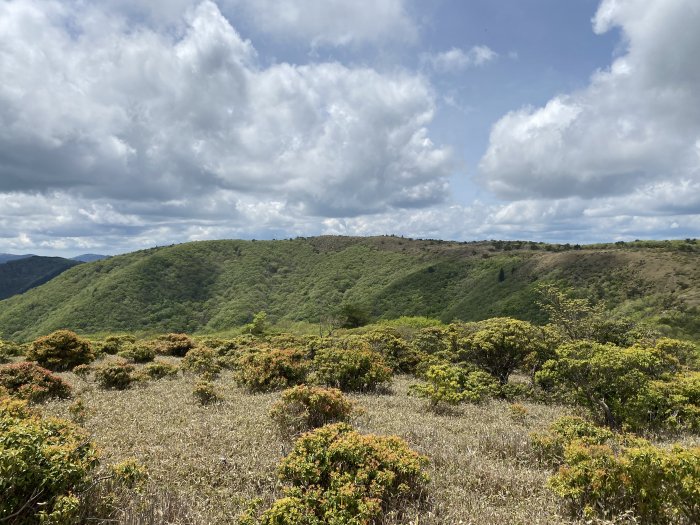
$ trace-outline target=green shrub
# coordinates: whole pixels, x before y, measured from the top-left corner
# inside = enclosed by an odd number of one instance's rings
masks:
[[[172,333],[159,336],[154,343],[156,352],[163,355],[167,355],[179,357],[184,357],[188,351],[195,347],[195,342],[190,337],[185,334],[173,333]]]
[[[0,360],[4,359],[8,359],[10,357],[15,357],[24,356],[26,350],[23,345],[12,341],[6,341],[0,340]]]
[[[123,390],[130,387],[132,383],[136,380],[134,373],[135,367],[131,364],[125,361],[110,361],[95,369],[95,376],[98,382],[103,388]]]
[[[362,435],[356,432],[347,424],[339,423],[325,426],[303,435],[297,441],[292,451],[282,462],[280,468],[280,479],[288,485],[285,489],[286,497],[275,502],[272,507],[263,513],[256,522],[262,525],[320,525],[324,524],[345,525],[368,525],[380,522],[383,514],[391,509],[399,509],[408,501],[417,498],[428,481],[428,476],[423,470],[428,460],[409,448],[405,441],[395,436]]]
[[[664,449],[647,444],[616,449],[609,445],[593,445],[574,440],[564,450],[564,463],[548,483],[555,493],[566,500],[573,514],[590,519],[595,516],[608,518],[631,511],[641,524],[655,525],[700,523],[700,447],[686,448],[675,446],[670,449]]]
[[[39,338],[33,342],[27,356],[29,360],[37,361],[43,367],[55,371],[72,370],[75,366],[93,361],[95,357],[88,341],[79,337],[75,333],[68,330],[58,330],[46,336]]]
[[[162,361],[154,361],[144,366],[143,373],[148,377],[155,380],[167,377],[172,377],[176,375],[178,371],[178,367],[169,363]]]
[[[391,370],[384,361],[381,355],[371,350],[363,348],[351,349],[327,348],[318,350],[314,358],[313,365],[314,372],[313,378],[316,383],[337,388],[346,391],[369,391],[384,387],[391,381]]]
[[[138,363],[143,363],[152,361],[156,354],[154,346],[151,344],[143,342],[139,343],[128,343],[123,346],[123,349],[117,355],[122,358]]]
[[[220,395],[211,381],[200,379],[196,384],[193,390],[193,394],[195,398],[200,404],[205,405],[213,404],[221,401],[222,399]]]
[[[477,404],[487,398],[496,396],[499,392],[499,384],[492,376],[482,371],[469,370],[458,366],[447,364],[442,364],[430,367],[425,374],[425,383],[410,386],[410,390],[412,394],[429,400],[430,406],[435,409],[439,409],[442,405],[456,405],[465,401]]]
[[[384,328],[370,332],[363,337],[370,345],[373,350],[381,355],[394,372],[401,373],[414,374],[421,363],[430,356],[428,354],[417,350],[404,339],[400,337],[397,330],[388,328]]]
[[[353,403],[343,395],[340,390],[332,388],[323,388],[303,385],[299,385],[284,391],[279,401],[274,404],[270,412],[272,418],[284,432],[293,434],[319,427],[331,423],[348,421],[356,410]]]
[[[73,370],[73,373],[78,376],[83,378],[87,378],[93,370],[93,366],[86,364],[76,366]]]
[[[261,392],[281,389],[304,383],[309,369],[309,362],[306,358],[306,352],[298,349],[280,349],[260,348],[245,353],[238,358],[235,373],[235,378],[238,384],[253,392]]]
[[[131,335],[113,335],[106,337],[102,343],[102,350],[104,353],[114,355],[121,351],[125,349],[125,347],[136,342],[136,338]]]
[[[561,345],[556,351],[556,359],[548,360],[535,376],[537,382],[546,389],[554,387],[574,392],[579,403],[588,408],[611,428],[618,428],[625,424],[640,426],[643,418],[640,418],[641,400],[649,398],[648,391],[653,381],[668,379],[673,371],[678,370],[678,361],[673,357],[656,348],[645,348],[638,346],[623,348],[610,344],[603,344],[586,341],[576,341]]]
[[[548,352],[549,348],[545,341],[545,337],[543,331],[527,322],[509,318],[493,318],[478,323],[476,331],[459,340],[459,359],[470,362],[489,373],[499,380],[502,384],[506,384],[510,375],[513,371],[527,363],[533,366],[549,357]]]
[[[219,365],[217,355],[215,351],[206,347],[198,347],[189,350],[183,359],[180,365],[183,370],[192,372],[196,374],[206,374],[210,376],[215,376],[221,371],[221,366]]]
[[[0,365],[0,384],[10,395],[33,402],[40,402],[51,397],[66,398],[71,396],[71,386],[58,376],[43,368],[33,363],[28,362]]]
[[[86,432],[67,421],[53,418],[43,418],[37,413],[29,409],[25,402],[0,398],[0,463],[2,470],[0,477],[0,520],[18,524],[43,523],[72,523],[78,509],[78,499],[71,495],[86,488],[90,480],[90,475],[97,462],[97,453]]]

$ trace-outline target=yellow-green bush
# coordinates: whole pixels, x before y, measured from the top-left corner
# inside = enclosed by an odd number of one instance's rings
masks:
[[[279,425],[282,430],[293,434],[319,427],[331,423],[348,421],[356,410],[353,402],[346,398],[340,390],[332,388],[325,388],[303,385],[299,385],[282,392],[281,399],[273,405],[270,414],[273,420]]]
[[[28,408],[25,402],[0,398],[0,495],[0,520],[18,524],[28,524],[40,522],[56,522],[61,518],[65,524],[77,514],[78,501],[74,494],[85,488],[89,482],[91,473],[97,462],[97,453],[86,432],[68,421],[52,418],[44,418]]]
[[[58,330],[46,336],[36,339],[32,344],[27,355],[28,359],[38,362],[43,367],[55,371],[71,370],[78,365],[91,362],[95,356],[88,341],[79,337],[75,333],[68,330]]]
[[[125,361],[110,361],[95,369],[95,376],[98,382],[103,388],[123,390],[130,387],[136,379],[134,372],[136,368],[132,365]]]
[[[183,359],[180,365],[183,370],[199,374],[206,374],[211,376],[215,376],[220,372],[221,367],[218,361],[218,357],[215,351],[206,347],[199,347],[189,350]]]
[[[250,520],[246,523],[258,523],[262,525],[368,525],[380,522],[384,512],[401,507],[408,500],[417,498],[429,480],[424,468],[428,459],[410,449],[405,441],[394,436],[361,435],[344,422],[325,426],[303,435],[297,441],[292,451],[280,464],[280,478],[286,484],[285,497],[277,501],[256,520]]]
[[[205,405],[213,404],[221,401],[222,399],[220,395],[211,381],[203,379],[200,379],[195,385],[193,391],[193,395],[200,404]]]
[[[469,370],[458,366],[448,364],[432,365],[424,375],[425,383],[410,386],[410,390],[413,395],[427,399],[431,407],[436,409],[443,405],[456,405],[462,402],[478,403],[488,398],[498,396],[500,389],[498,381],[489,374],[482,371]]]
[[[310,364],[306,357],[306,352],[298,349],[275,349],[262,347],[244,353],[238,358],[235,373],[236,382],[253,392],[261,392],[281,389],[304,383],[306,379]]]
[[[190,337],[185,334],[177,333],[170,333],[158,337],[154,343],[156,352],[163,355],[169,355],[179,357],[185,356],[188,351],[195,347],[195,342]]]
[[[548,481],[549,487],[567,502],[572,514],[589,519],[596,517],[607,519],[626,513],[632,513],[639,524],[654,525],[678,524],[680,525],[700,523],[700,447],[685,448],[677,446],[666,448],[653,446],[647,441],[628,434],[618,434],[607,429],[598,427],[579,418],[567,417],[555,422],[548,432],[531,436],[537,455],[557,471]]]
[[[103,353],[114,355],[125,349],[125,347],[136,342],[136,338],[131,335],[110,335],[103,340],[101,349]]]
[[[148,377],[152,379],[161,379],[167,377],[172,377],[176,375],[178,371],[178,367],[172,364],[162,361],[156,361],[146,364],[143,368],[143,373]]]
[[[0,365],[0,384],[10,395],[33,402],[40,402],[51,397],[66,398],[71,396],[71,386],[58,376],[43,368],[33,363],[28,362]]]
[[[364,338],[370,345],[372,349],[382,355],[387,365],[391,367],[394,372],[414,374],[421,363],[430,356],[429,354],[419,351],[407,341],[400,336],[397,329],[389,328],[377,329],[365,334]]]
[[[360,347],[343,349],[339,348],[326,348],[318,350],[313,360],[313,382],[320,384],[338,388],[344,391],[371,391],[388,385],[392,375],[391,369],[387,366],[381,355],[369,349]]]
[[[144,342],[138,343],[127,343],[122,347],[123,349],[116,354],[120,357],[137,363],[143,363],[152,361],[156,354],[154,346],[155,345]]]

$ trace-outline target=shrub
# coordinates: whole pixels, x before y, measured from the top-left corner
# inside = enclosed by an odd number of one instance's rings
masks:
[[[544,362],[548,350],[542,330],[525,321],[508,318],[493,318],[479,323],[476,331],[461,340],[459,352],[460,358],[470,362],[489,373],[499,380],[502,384],[506,384],[511,373],[526,362],[535,364],[538,360]]]
[[[91,362],[95,357],[88,341],[79,337],[73,332],[66,330],[58,330],[46,336],[39,338],[33,342],[27,356],[29,360],[37,361],[43,367],[55,371],[71,370],[78,365]]]
[[[556,359],[547,361],[541,370],[536,373],[536,381],[545,388],[556,387],[574,392],[579,402],[588,408],[611,428],[618,428],[624,423],[639,423],[639,407],[631,402],[640,398],[649,387],[651,381],[661,379],[670,372],[677,369],[678,360],[656,348],[645,348],[637,346],[623,348],[610,344],[603,344],[585,341],[577,341],[561,345],[556,352]]]
[[[590,519],[597,516],[606,519],[631,512],[639,523],[652,525],[679,524],[692,524],[700,522],[700,447],[686,448],[675,446],[670,449],[656,447],[641,439],[615,434],[606,429],[596,429],[589,424],[571,418],[560,427],[550,432],[550,439],[545,442],[544,451],[556,460],[550,462],[559,469],[548,481],[549,487],[558,495],[566,500],[573,514]]]
[[[300,384],[305,382],[309,367],[305,352],[298,349],[277,349],[261,348],[244,353],[237,361],[237,368],[235,372],[235,378],[238,383],[253,392],[261,392],[281,389]]]
[[[169,363],[162,361],[155,361],[144,366],[143,371],[144,374],[152,379],[161,379],[167,377],[172,377],[176,375],[178,371],[178,367]]]
[[[155,349],[157,353],[164,355],[169,355],[179,357],[183,357],[191,349],[195,347],[195,343],[190,337],[185,334],[171,333],[158,337],[155,343]]]
[[[215,351],[209,348],[203,347],[200,347],[189,350],[183,359],[180,366],[184,370],[199,374],[206,374],[210,376],[215,376],[220,372],[221,368],[218,362],[217,355]]]
[[[58,376],[43,368],[33,363],[27,362],[21,362],[0,366],[0,384],[10,395],[33,402],[39,402],[51,397],[66,398],[71,396],[71,386]]]
[[[122,351],[118,352],[118,356],[137,363],[145,363],[153,360],[155,356],[155,350],[152,344],[143,343],[129,343],[124,346]]]
[[[283,392],[280,400],[274,404],[270,412],[272,419],[277,422],[282,430],[293,434],[319,427],[331,423],[348,421],[355,411],[354,404],[342,394],[340,390],[332,388],[323,388],[303,385],[299,385]]]
[[[205,405],[213,404],[221,401],[222,399],[211,381],[201,379],[197,382],[193,391],[193,395],[200,404]]]
[[[23,356],[25,354],[25,350],[24,345],[15,342],[9,341],[4,341],[0,340],[0,359],[7,359],[11,357]]]
[[[387,385],[391,378],[391,370],[380,355],[372,350],[360,348],[352,349],[327,348],[317,351],[313,363],[314,373],[313,377],[315,382],[340,389],[344,391],[371,391]]]
[[[93,366],[86,364],[76,366],[73,370],[73,373],[78,376],[84,378],[88,377],[93,370]]]
[[[129,335],[112,335],[107,337],[106,337],[102,344],[102,350],[104,353],[113,355],[125,349],[125,347],[136,342],[136,337]]]
[[[37,413],[29,409],[25,402],[0,398],[0,457],[2,461],[2,474],[0,478],[0,521],[9,521],[13,523],[57,523],[61,517],[65,523],[76,515],[79,501],[70,493],[86,488],[92,471],[97,464],[97,453],[86,432],[67,421],[53,418],[43,418]]]
[[[478,403],[489,397],[497,396],[499,392],[499,384],[492,376],[482,371],[471,371],[458,366],[447,364],[430,366],[425,375],[426,383],[411,386],[409,391],[416,396],[428,399],[432,408],[437,409],[444,405],[456,405],[465,401],[473,403]]]
[[[365,335],[365,339],[371,345],[372,349],[381,355],[394,372],[413,374],[415,373],[420,363],[428,357],[428,354],[417,350],[405,340],[399,336],[397,330],[384,328],[380,330],[375,330]]]
[[[409,448],[405,441],[395,436],[362,435],[356,432],[347,424],[328,425],[303,435],[298,439],[292,451],[282,462],[280,468],[280,479],[289,485],[285,488],[286,497],[279,500],[259,518],[258,523],[265,525],[335,524],[352,525],[368,525],[379,522],[384,512],[401,507],[405,502],[417,498],[429,479],[423,470],[428,460]]]
[[[120,390],[128,388],[135,381],[134,370],[134,366],[124,361],[111,361],[95,369],[95,375],[98,382],[103,388],[116,389]]]

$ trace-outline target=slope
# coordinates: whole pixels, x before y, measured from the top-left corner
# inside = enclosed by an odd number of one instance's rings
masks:
[[[140,251],[74,267],[41,287],[0,302],[0,338],[29,339],[63,326],[87,333],[121,330],[209,332],[223,331],[250,321],[254,312],[265,310],[273,321],[316,321],[346,303],[362,307],[375,319],[421,314],[446,320],[474,320],[503,314],[543,322],[536,304],[536,285],[543,281],[555,281],[574,289],[577,295],[606,300],[611,310],[666,326],[669,332],[692,336],[700,332],[698,309],[700,302],[700,273],[697,245],[675,241],[651,246],[634,244],[573,247],[522,242],[487,242],[465,243],[385,237],[321,237],[274,241],[204,241]]]
[[[80,264],[79,262],[58,257],[29,256],[13,260],[0,264],[0,300],[18,294],[45,283],[71,267]]]

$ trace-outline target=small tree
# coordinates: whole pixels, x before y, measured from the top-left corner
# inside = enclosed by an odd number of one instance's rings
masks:
[[[545,342],[543,331],[527,322],[509,318],[492,318],[478,324],[477,330],[463,338],[460,342],[459,357],[474,364],[494,376],[503,384],[507,383],[510,374],[528,360],[532,361],[545,360],[548,348]]]

